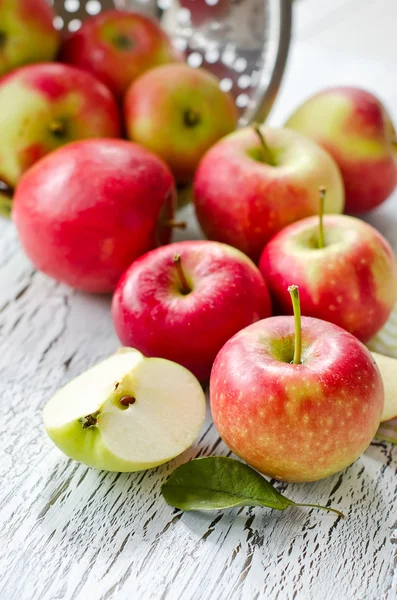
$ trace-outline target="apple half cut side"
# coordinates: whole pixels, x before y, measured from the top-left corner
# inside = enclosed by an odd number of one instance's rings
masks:
[[[67,456],[97,469],[121,472],[132,472],[148,469],[167,462],[191,446],[198,434],[205,418],[206,404],[204,392],[195,376],[179,364],[161,358],[147,358],[137,351],[132,349],[117,353],[88,370],[61,389],[50,399],[43,411],[44,426],[50,438]]]
[[[385,401],[382,415],[381,422],[387,421],[396,417],[397,415],[397,359],[374,352],[371,353],[379,369],[383,381],[384,387]]]

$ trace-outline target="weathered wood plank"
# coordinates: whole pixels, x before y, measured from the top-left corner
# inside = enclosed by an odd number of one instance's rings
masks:
[[[1,413],[0,425],[1,479],[0,499],[1,543],[0,597],[9,600],[66,598],[163,598],[170,599],[259,598],[376,598],[392,589],[392,573],[397,512],[395,508],[397,449],[385,443],[374,443],[364,456],[344,473],[315,484],[282,486],[298,502],[334,503],[348,514],[347,522],[313,510],[296,509],[280,513],[257,509],[208,514],[181,513],[166,505],[159,494],[161,484],[176,465],[197,454],[227,453],[208,417],[201,439],[184,456],[161,468],[138,474],[107,474],[89,469],[65,458],[46,437],[41,424],[40,408],[57,387],[117,348],[109,313],[109,298],[79,294],[33,271],[20,251],[12,225],[2,227],[0,282],[2,311],[0,315]]]

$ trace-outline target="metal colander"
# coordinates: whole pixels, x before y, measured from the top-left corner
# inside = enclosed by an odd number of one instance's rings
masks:
[[[201,66],[213,72],[220,80],[220,88],[232,94],[240,113],[240,125],[245,125],[254,120],[263,121],[269,112],[281,82],[288,51],[291,27],[291,0],[52,0],[57,14],[55,24],[56,28],[72,32],[78,30],[83,20],[108,8],[133,9],[156,17],[173,40],[175,46],[186,53],[188,64],[193,67]]]

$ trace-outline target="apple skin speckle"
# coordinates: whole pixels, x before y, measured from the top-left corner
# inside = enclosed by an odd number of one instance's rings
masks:
[[[231,450],[256,469],[269,476],[289,481],[312,481],[326,477],[348,466],[362,454],[371,442],[379,424],[383,408],[384,396],[382,380],[369,351],[355,337],[333,324],[307,317],[302,317],[303,364],[295,365],[280,359],[277,348],[293,347],[294,326],[293,317],[281,316],[263,320],[238,333],[225,344],[214,363],[210,381],[210,396],[212,415],[219,434]]]

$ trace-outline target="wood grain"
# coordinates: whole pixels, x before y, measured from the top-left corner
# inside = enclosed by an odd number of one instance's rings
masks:
[[[168,465],[133,475],[98,472],[65,458],[51,443],[43,431],[40,412],[47,398],[61,385],[117,348],[109,313],[110,298],[79,294],[33,270],[19,247],[12,224],[0,224],[0,354],[1,376],[0,433],[1,473],[0,506],[0,598],[5,600],[102,599],[136,599],[208,600],[233,598],[251,600],[255,598],[357,600],[394,597],[393,573],[397,538],[396,482],[397,448],[386,443],[374,442],[365,455],[343,473],[316,484],[280,486],[297,502],[332,503],[347,514],[347,521],[314,510],[294,509],[282,512],[258,509],[209,514],[183,513],[166,505],[160,495],[160,486],[174,467],[196,455],[228,454],[208,417],[196,446]]]
[[[0,221],[0,600],[269,600],[392,600],[397,598],[397,524],[396,491],[397,446],[375,441],[360,459],[343,473],[314,484],[280,486],[294,501],[332,504],[346,513],[346,521],[312,510],[294,508],[283,513],[261,509],[243,509],[210,514],[183,513],[166,505],[160,495],[160,486],[174,467],[194,456],[228,453],[208,418],[194,447],[168,465],[139,474],[108,474],[89,469],[64,457],[47,439],[41,423],[41,408],[58,387],[115,350],[118,346],[109,315],[110,298],[79,294],[34,271],[20,249],[12,224]],[[378,91],[397,115],[392,63],[363,62],[309,45],[294,48],[286,80],[272,119],[280,125],[298,102],[318,88],[335,83],[360,84]],[[397,246],[397,196],[371,215],[371,221]],[[320,3],[310,0],[317,19],[321,18]],[[327,2],[323,5],[339,11],[343,1]],[[388,334],[382,333],[379,343],[390,344]],[[200,237],[200,233],[190,227],[187,236]],[[296,5],[306,11],[304,0]]]

